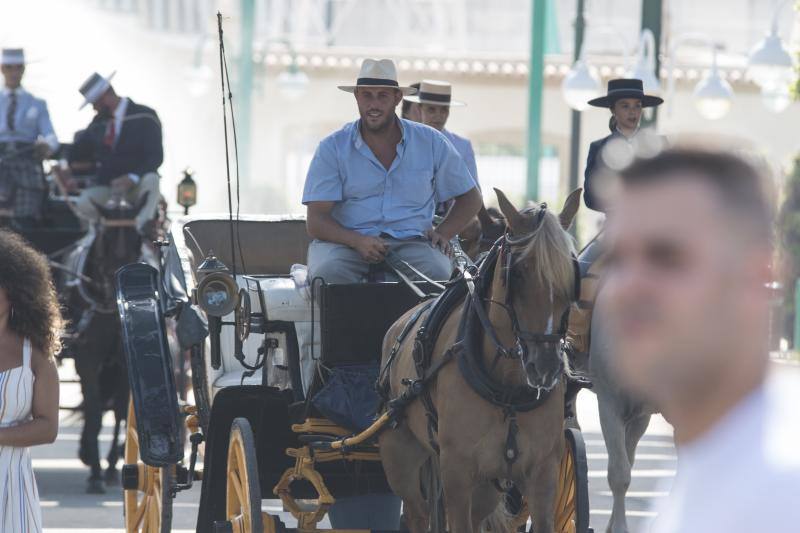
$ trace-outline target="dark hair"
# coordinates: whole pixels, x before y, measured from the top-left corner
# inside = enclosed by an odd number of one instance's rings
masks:
[[[677,176],[701,182],[711,187],[728,210],[736,215],[743,222],[742,229],[761,244],[771,244],[773,234],[774,210],[764,173],[753,164],[742,157],[733,153],[711,148],[685,147],[676,147],[664,150],[653,158],[638,158],[628,167],[619,173],[623,186],[641,186],[671,180]]]
[[[407,118],[408,113],[413,103],[403,99],[402,103],[401,112],[401,118]],[[409,86],[419,90],[421,83],[414,83]]]
[[[0,286],[6,291],[12,312],[9,322],[9,328],[18,335],[29,339],[34,346],[48,356],[54,355],[60,351],[63,323],[47,259],[17,234],[0,228]]]
[[[616,131],[617,127],[617,123],[616,118],[612,115],[609,119],[608,127],[612,133]]]

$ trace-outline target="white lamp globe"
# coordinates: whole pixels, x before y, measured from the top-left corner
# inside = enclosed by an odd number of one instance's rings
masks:
[[[693,92],[696,108],[703,117],[709,120],[719,120],[727,114],[731,107],[733,95],[733,91],[729,83],[721,78],[716,68],[713,68],[698,84]]]
[[[785,83],[773,83],[775,84],[763,85],[761,91],[762,104],[769,110],[775,113],[779,113],[785,110],[792,102],[792,98],[789,85]]]
[[[587,110],[589,106],[588,101],[601,95],[601,88],[599,78],[591,72],[587,64],[582,60],[578,60],[564,79],[561,86],[563,96],[569,107],[577,111]]]
[[[777,33],[773,32],[768,35],[753,48],[748,59],[747,78],[761,86],[789,83],[793,76],[793,60]]]

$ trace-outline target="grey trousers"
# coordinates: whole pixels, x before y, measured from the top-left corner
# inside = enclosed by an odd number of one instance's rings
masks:
[[[312,280],[317,277],[321,277],[327,283],[339,284],[350,283],[357,283],[367,281],[370,264],[361,258],[356,250],[345,245],[325,241],[315,240],[309,245],[308,256],[308,270]],[[412,239],[402,240],[391,238],[384,238],[388,245],[389,250],[427,276],[436,281],[449,279],[453,269],[451,260],[437,249],[432,246],[428,240],[420,237]]]
[[[127,196],[127,200],[134,204],[147,192],[147,198],[143,207],[136,216],[137,229],[141,230],[147,223],[155,217],[160,199],[159,175],[155,173],[148,173],[140,177],[139,183],[130,190]],[[76,202],[75,207],[78,214],[83,218],[93,222],[99,220],[100,216],[92,202],[93,201],[102,206],[109,200],[112,194],[111,186],[94,186],[84,190]]]

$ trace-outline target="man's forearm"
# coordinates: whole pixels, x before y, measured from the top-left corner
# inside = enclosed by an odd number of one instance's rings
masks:
[[[482,201],[480,193],[476,187],[466,193],[455,198],[454,204],[447,214],[445,218],[437,228],[438,233],[449,240],[460,232],[480,210],[482,205]]]
[[[307,220],[307,228],[309,235],[313,238],[329,242],[341,244],[355,248],[354,242],[360,235],[359,233],[345,228],[329,214],[323,214],[317,213],[313,214],[309,213]]]

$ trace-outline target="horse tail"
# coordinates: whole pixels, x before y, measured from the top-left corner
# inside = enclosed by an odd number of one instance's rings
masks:
[[[508,511],[505,494],[500,500],[494,511],[487,517],[483,521],[480,529],[481,533],[514,533],[512,524],[515,517]]]

